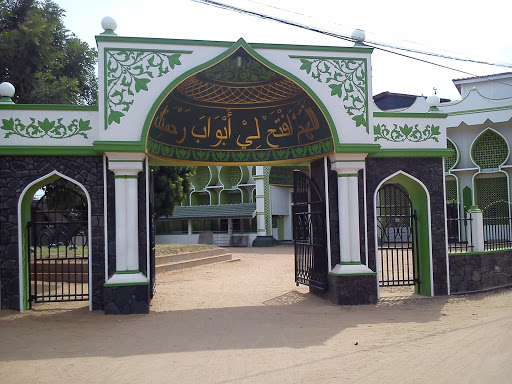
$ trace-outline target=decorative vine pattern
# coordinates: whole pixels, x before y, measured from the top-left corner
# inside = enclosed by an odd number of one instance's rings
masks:
[[[259,162],[280,161],[284,160],[318,156],[330,152],[334,149],[333,143],[330,139],[325,141],[302,147],[298,147],[269,150],[239,151],[234,151],[230,150],[222,151],[201,150],[181,148],[170,146],[155,142],[150,137],[147,141],[147,148],[148,152],[160,157],[199,162],[233,162],[237,163],[246,162]]]
[[[331,89],[331,96],[337,96],[343,100],[344,107],[348,115],[356,122],[356,126],[364,126],[369,134],[367,96],[366,61],[354,59],[311,59],[301,58],[302,65],[300,69],[305,71],[318,81],[327,83]]]
[[[374,141],[377,141],[381,139],[393,142],[402,142],[406,141],[413,142],[422,142],[430,140],[437,142],[439,142],[438,136],[441,134],[439,126],[431,125],[426,125],[424,129],[422,130],[418,128],[418,124],[410,125],[404,124],[402,127],[395,123],[393,129],[389,130],[385,124],[378,124],[374,126]]]
[[[162,76],[166,74],[177,66],[181,65],[180,57],[182,53],[191,53],[189,52],[176,53],[168,52],[156,52],[121,50],[107,50],[106,55],[107,91],[107,106],[108,110],[106,130],[113,122],[119,124],[122,117],[128,112],[134,101],[135,93],[142,91],[148,91],[148,85],[153,78]]]
[[[55,121],[50,121],[47,117],[42,121],[36,121],[36,118],[30,117],[30,122],[26,125],[18,118],[2,119],[2,125],[0,128],[8,132],[4,136],[6,139],[12,135],[16,135],[21,137],[35,139],[47,136],[54,139],[64,139],[79,135],[87,139],[88,137],[86,132],[92,129],[90,125],[90,120],[74,119],[68,124],[62,123],[63,118],[59,118]]]

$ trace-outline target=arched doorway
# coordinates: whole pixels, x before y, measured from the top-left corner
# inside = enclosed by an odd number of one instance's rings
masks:
[[[379,287],[390,286],[413,286],[416,293],[428,296],[433,295],[433,282],[432,267],[430,201],[427,189],[419,180],[403,172],[399,171],[381,182],[376,189],[374,198],[375,220],[375,236],[377,267]]]
[[[91,276],[90,249],[91,217],[90,198],[85,188],[75,181],[57,172],[52,173],[29,184],[22,193],[19,202],[20,217],[19,221],[20,289],[20,308],[30,309],[34,303],[76,301],[90,301]]]
[[[377,221],[378,255],[380,267],[379,282],[380,287],[405,286],[415,285],[419,288],[421,284],[419,277],[419,265],[417,237],[417,215],[406,190],[400,184],[390,183],[382,186],[377,193],[377,203],[376,207]]]

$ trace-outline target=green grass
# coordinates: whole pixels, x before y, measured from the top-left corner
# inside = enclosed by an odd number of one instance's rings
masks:
[[[62,258],[69,257],[67,258],[76,257],[81,257],[88,255],[88,246],[82,247],[80,246],[75,249],[68,249],[66,257],[66,246],[53,247],[51,248],[44,246],[42,247],[36,247],[37,253],[37,259],[58,258]],[[33,250],[30,253],[33,258]]]
[[[182,253],[193,252],[214,249],[218,249],[217,246],[202,244],[156,244],[155,254],[158,256],[161,255],[177,254]]]

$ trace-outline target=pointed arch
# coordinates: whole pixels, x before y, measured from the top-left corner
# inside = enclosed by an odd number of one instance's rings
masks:
[[[30,219],[32,199],[35,193],[44,186],[60,178],[64,179],[78,186],[82,191],[86,197],[87,201],[88,229],[87,244],[89,250],[88,255],[88,270],[89,310],[92,310],[92,264],[91,260],[92,248],[92,210],[90,194],[85,186],[77,181],[55,170],[33,181],[26,186],[21,193],[18,202],[18,251],[19,273],[19,295],[20,311],[23,312],[27,307],[29,262],[26,245],[28,241],[26,228],[27,224]]]
[[[263,156],[264,152],[260,149],[258,155],[249,156],[252,150],[246,150],[242,151],[238,148],[236,155],[231,158],[229,152],[226,156],[226,150],[222,151],[223,147],[215,148],[209,148],[210,150],[217,149],[220,153],[211,156],[203,152],[199,153],[202,149],[191,146],[190,133],[188,139],[184,133],[177,142],[184,140],[183,147],[166,145],[165,141],[157,143],[152,136],[152,124],[161,112],[161,108],[168,98],[172,94],[180,87],[184,88],[197,75],[211,69],[241,50],[256,63],[261,67],[282,77],[284,81],[300,90],[306,96],[317,113],[321,128],[318,132],[324,132],[321,139],[305,148],[303,143],[296,150],[296,146],[284,147],[272,146],[266,149],[267,154],[271,155],[273,163],[284,162],[292,157],[311,158],[319,157],[334,150],[334,141],[338,142],[337,132],[332,118],[326,107],[317,95],[301,80],[292,74],[274,64],[259,54],[241,38],[228,49],[216,57],[187,71],[172,81],[160,95],[152,106],[146,118],[140,139],[144,144],[147,152],[154,157],[161,157],[165,160],[174,158],[184,162],[216,164],[220,165],[228,163],[245,164],[263,163],[270,161]],[[265,133],[266,142],[269,143],[268,137]],[[274,152],[280,152],[277,157]],[[276,106],[280,105],[276,101]]]
[[[378,253],[378,231],[377,227],[378,223],[377,212],[377,193],[386,182],[393,182],[397,183],[405,189],[409,195],[413,206],[418,213],[418,240],[419,244],[418,251],[418,255],[420,267],[420,293],[429,296],[434,296],[433,269],[432,244],[431,243],[432,236],[431,225],[430,195],[424,183],[420,180],[401,170],[390,175],[381,181],[374,190],[373,202],[374,218],[374,236],[375,252]],[[377,287],[380,297],[379,286],[379,272],[381,267],[379,263],[379,259],[376,253]],[[448,279],[448,266],[446,271]]]
[[[498,169],[510,158],[510,148],[508,142],[504,136],[493,128],[488,127],[481,132],[476,137],[471,144],[470,155],[471,161],[478,167],[480,171],[483,169]],[[483,153],[476,153],[474,152],[480,149]],[[493,142],[495,136],[498,140],[497,142]],[[496,145],[498,142],[500,145]]]
[[[451,156],[447,158],[445,158],[445,165],[444,169],[445,173],[456,167],[458,164],[460,160],[460,152],[458,147],[455,143],[454,141],[447,137],[447,148],[450,149],[454,150],[454,156]]]

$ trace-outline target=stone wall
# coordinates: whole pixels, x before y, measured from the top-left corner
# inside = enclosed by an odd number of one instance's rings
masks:
[[[508,285],[512,285],[512,250],[506,251],[499,251],[480,253],[455,253],[449,255],[449,265],[450,289],[452,294],[479,291]]]
[[[87,190],[91,198],[91,223],[92,231],[89,235],[92,241],[92,247],[90,251],[92,262],[92,309],[103,309],[104,260],[103,179],[103,157],[39,156],[2,156],[0,160],[0,267],[1,289],[1,304],[3,309],[7,308],[19,310],[19,267],[18,244],[18,204],[21,193],[30,183],[55,171],[59,172],[82,184]]]
[[[448,292],[447,288],[446,243],[445,239],[444,192],[443,184],[444,174],[441,158],[366,158],[366,187],[368,243],[369,268],[376,272],[376,258],[375,241],[371,240],[375,238],[374,201],[374,194],[377,187],[382,181],[397,172],[402,171],[421,181],[427,189],[430,196],[431,234],[432,264],[434,285],[433,290],[435,295],[446,295]]]
[[[337,305],[350,305],[373,304],[377,303],[377,279],[376,274],[362,275],[343,275],[341,276],[329,274],[328,277],[328,290],[322,291],[311,286],[309,291],[313,294],[328,300]]]

